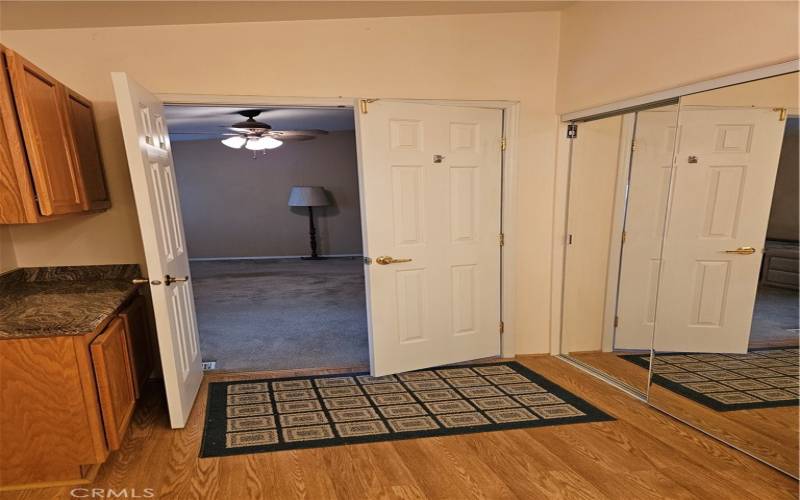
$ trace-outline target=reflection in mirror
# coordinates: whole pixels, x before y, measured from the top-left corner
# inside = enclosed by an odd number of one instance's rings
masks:
[[[669,210],[664,234],[654,339],[653,375],[648,402],[795,476],[798,472],[798,183],[797,74],[790,74],[682,97]],[[629,356],[645,373],[650,361],[647,356]]]
[[[626,361],[625,355],[649,355],[652,342],[662,235],[669,191],[678,106],[669,105],[580,123],[577,136],[572,142],[567,230],[568,234],[565,269],[561,351],[574,360],[600,371],[643,394],[647,391],[648,372]]]

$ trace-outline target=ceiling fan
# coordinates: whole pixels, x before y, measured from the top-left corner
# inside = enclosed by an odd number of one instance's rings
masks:
[[[280,147],[285,141],[305,141],[314,139],[321,135],[327,135],[328,131],[319,129],[297,130],[275,130],[268,124],[254,119],[264,111],[257,109],[239,111],[235,112],[246,119],[224,128],[230,131],[219,135],[230,136],[220,140],[225,146],[236,149],[244,148],[253,151],[254,157],[257,151],[262,151],[266,155],[266,150]],[[209,132],[173,132],[174,135],[201,136],[208,136]]]
[[[225,134],[231,136],[221,141],[224,145],[236,149],[244,148],[255,151],[261,150],[274,149],[281,146],[284,141],[304,141],[313,139],[320,135],[327,135],[327,131],[318,129],[304,130],[273,130],[269,124],[254,120],[263,111],[255,109],[238,111],[238,113],[247,119],[226,128],[234,132]]]

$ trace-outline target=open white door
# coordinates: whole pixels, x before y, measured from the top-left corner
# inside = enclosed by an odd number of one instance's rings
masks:
[[[657,351],[743,353],[747,351],[759,273],[785,123],[779,119],[779,114],[771,109],[725,109],[682,106],[680,112],[680,129],[667,227],[662,257],[654,346]]]
[[[502,110],[473,108],[379,100],[368,104],[367,112],[358,114],[358,130],[363,231],[365,254],[372,259],[366,267],[370,346],[372,374],[377,376],[491,356],[500,355],[500,298],[501,160]]]
[[[149,275],[151,280],[150,284],[171,425],[174,429],[185,427],[203,377],[193,296],[180,207],[169,138],[161,102],[154,96],[123,73],[111,73],[113,81]]]
[[[632,153],[627,195],[627,204],[624,225],[624,240],[620,268],[614,346],[615,350],[647,350],[651,348],[656,310],[661,248],[669,194],[678,114],[678,105],[637,112],[634,139],[636,147]]]

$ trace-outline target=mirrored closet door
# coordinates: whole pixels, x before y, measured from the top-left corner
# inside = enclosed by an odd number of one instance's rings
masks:
[[[798,77],[794,73],[681,97],[670,202],[664,236],[653,345],[653,372],[649,403],[795,476],[798,471],[798,233]],[[643,367],[650,366],[647,355],[636,360]]]
[[[560,354],[648,401],[648,403],[793,476],[798,477],[798,379],[798,218],[800,211],[798,204],[798,73],[791,73],[683,96],[673,102],[582,120],[571,143]]]

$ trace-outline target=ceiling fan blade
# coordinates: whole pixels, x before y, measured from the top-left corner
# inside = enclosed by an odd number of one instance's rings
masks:
[[[319,129],[310,129],[308,130],[270,130],[267,134],[277,138],[286,138],[288,139],[292,137],[299,136],[310,136],[315,137],[321,135],[327,135],[328,131],[323,130]]]
[[[211,135],[226,136],[241,135],[236,133],[229,133],[207,132],[170,132],[169,135],[200,135],[207,136]]]

